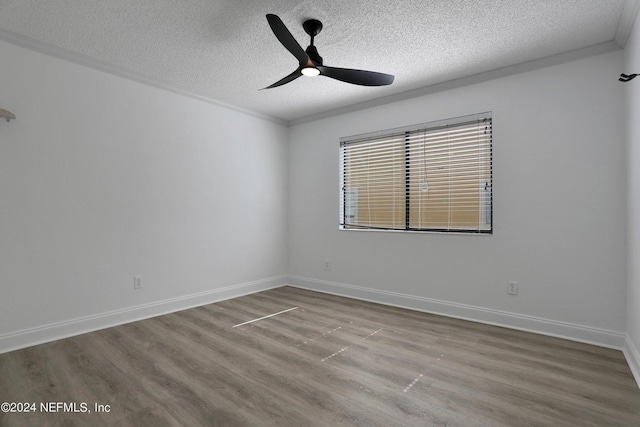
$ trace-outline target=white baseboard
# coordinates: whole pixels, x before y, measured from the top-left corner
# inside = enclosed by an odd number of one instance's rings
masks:
[[[625,337],[625,346],[623,351],[628,364],[633,375],[639,388],[640,388],[640,353],[627,333]]]
[[[51,324],[0,335],[0,354],[43,343],[195,307],[279,287],[287,284],[296,287],[435,314],[531,332],[568,339],[623,351],[636,381],[640,388],[640,354],[634,344],[627,335],[617,332],[474,306],[404,294],[296,276],[278,276],[156,302]]]
[[[208,304],[282,286],[286,283],[286,275],[249,282],[199,293],[169,299],[85,317],[65,321],[0,335],[0,354],[11,351],[35,345],[127,323]]]
[[[373,302],[466,320],[562,338],[613,349],[622,350],[625,346],[625,337],[623,333],[586,326],[530,316],[475,306],[380,290],[290,275],[287,280],[291,286]]]

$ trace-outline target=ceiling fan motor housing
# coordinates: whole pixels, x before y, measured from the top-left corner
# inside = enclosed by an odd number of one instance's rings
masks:
[[[319,55],[316,47],[312,45],[309,45],[306,50],[307,55],[308,55],[312,62],[316,65],[323,65],[323,58]]]

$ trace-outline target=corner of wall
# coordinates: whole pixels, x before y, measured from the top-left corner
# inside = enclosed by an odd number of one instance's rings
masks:
[[[637,348],[631,340],[628,334],[625,337],[625,346],[623,350],[626,359],[631,371],[638,386],[640,389],[640,353]]]
[[[640,252],[640,221],[638,217],[640,210],[640,196],[637,191],[640,186],[640,128],[636,118],[640,110],[640,81],[634,80],[624,84],[625,94],[625,109],[626,115],[625,132],[627,156],[627,187],[626,191],[627,213],[626,223],[627,249],[626,326],[625,346],[624,353],[633,374],[640,388],[640,354],[638,350],[640,346],[640,268],[637,264],[637,259]],[[628,16],[628,37],[625,41],[624,60],[624,73],[640,73],[640,25],[637,20],[640,6],[636,0],[636,7],[633,13]]]

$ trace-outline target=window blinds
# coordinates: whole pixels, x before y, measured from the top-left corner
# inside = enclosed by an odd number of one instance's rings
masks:
[[[340,226],[344,229],[366,229],[490,233],[492,229],[492,118],[490,113],[480,114],[404,128],[345,138],[341,139],[341,191]]]

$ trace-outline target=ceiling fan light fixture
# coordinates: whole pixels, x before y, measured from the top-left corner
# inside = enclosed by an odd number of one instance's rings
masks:
[[[382,86],[391,84],[395,76],[382,73],[364,70],[341,68],[325,66],[314,44],[314,39],[322,28],[322,23],[314,19],[308,20],[303,23],[303,28],[311,38],[311,42],[306,50],[302,48],[279,17],[273,14],[267,14],[266,18],[272,31],[278,40],[298,61],[299,66],[290,74],[264,89],[270,89],[284,85],[302,76],[316,76],[320,75],[348,83],[364,86]]]
[[[317,68],[313,67],[304,67],[306,68],[302,68],[301,73],[306,76],[313,77],[317,76],[321,73],[320,72]]]

